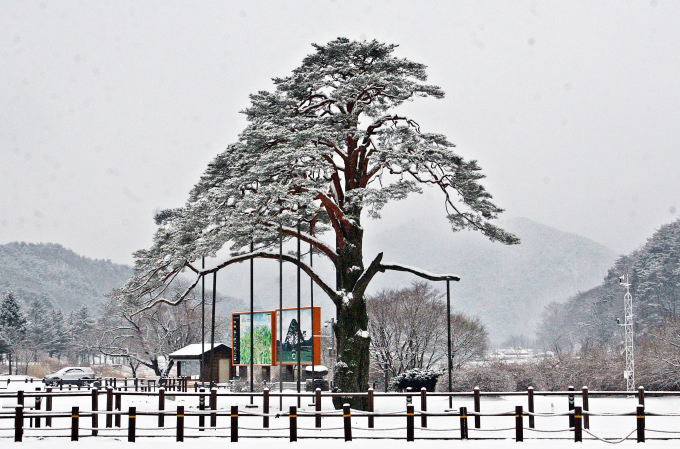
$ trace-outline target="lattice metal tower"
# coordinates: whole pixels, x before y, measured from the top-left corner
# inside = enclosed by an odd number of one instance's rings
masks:
[[[627,391],[631,392],[636,390],[635,385],[634,350],[634,324],[633,305],[632,296],[630,292],[630,287],[629,276],[625,275],[620,278],[621,285],[626,288],[626,292],[624,296],[624,307],[625,321],[624,325],[625,357],[626,359],[625,364],[624,377],[626,380]]]

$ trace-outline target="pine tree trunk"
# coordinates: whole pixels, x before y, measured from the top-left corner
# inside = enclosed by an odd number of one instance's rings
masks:
[[[365,301],[363,295],[357,296],[350,295],[364,270],[362,250],[363,232],[358,219],[353,220],[357,224],[346,230],[342,247],[338,249],[340,263],[337,272],[337,282],[340,290],[348,293],[347,298],[342,304],[337,307],[337,322],[334,329],[337,345],[338,363],[335,368],[334,384],[341,392],[366,392],[368,388],[369,352],[370,338],[366,338],[363,333],[368,327],[368,318]],[[349,403],[353,409],[367,409],[367,398],[334,397],[333,401],[336,408],[341,408],[343,403]],[[360,210],[355,216],[360,217]]]

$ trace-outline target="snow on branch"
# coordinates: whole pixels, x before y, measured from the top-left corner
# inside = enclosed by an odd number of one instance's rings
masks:
[[[186,298],[197,285],[203,276],[215,273],[224,268],[232,264],[252,259],[259,258],[273,259],[277,260],[281,258],[284,261],[292,263],[299,266],[331,299],[336,304],[340,303],[341,298],[336,291],[323,281],[313,268],[306,264],[302,261],[298,261],[296,257],[286,254],[271,253],[262,250],[258,250],[232,257],[222,262],[211,268],[198,270],[198,275],[195,280],[178,299],[174,301],[157,297],[153,300],[148,302],[144,307],[134,312],[131,316],[134,316],[152,308],[159,304],[164,303],[172,306],[176,306],[186,299]]]
[[[450,281],[460,281],[460,277],[456,275],[450,274],[434,274],[416,267],[411,267],[406,265],[398,264],[381,264],[380,269],[383,272],[387,270],[409,272],[423,278],[433,281],[441,281],[445,280]]]

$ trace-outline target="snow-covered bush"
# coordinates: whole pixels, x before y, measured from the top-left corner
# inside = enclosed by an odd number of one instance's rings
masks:
[[[456,370],[452,375],[452,391],[472,391],[475,387],[479,387],[483,391],[515,391],[515,383],[512,375],[506,370],[502,364],[490,364],[488,365],[472,367],[466,369]]]
[[[419,391],[424,387],[428,391],[434,392],[439,377],[443,374],[442,372],[428,369],[422,369],[414,368],[403,373],[393,378],[391,382],[393,387],[400,390],[404,390],[409,387],[414,391]]]

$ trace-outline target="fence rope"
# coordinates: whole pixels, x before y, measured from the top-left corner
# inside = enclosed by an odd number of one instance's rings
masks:
[[[352,426],[352,429],[355,430],[376,431],[390,431],[401,430],[405,430],[408,428],[404,427],[386,428],[372,428],[357,426]]]
[[[602,438],[599,437],[595,435],[586,429],[582,429],[584,433],[586,433],[596,439],[610,444],[617,444],[622,442],[628,439],[632,434],[637,432],[637,428],[632,431],[626,436],[621,439],[617,440],[609,440]]]
[[[569,432],[573,432],[574,428],[561,429],[555,430],[540,429],[525,427],[522,428],[525,430],[537,432],[548,433]]]
[[[664,433],[671,433],[676,434],[680,433],[680,431],[666,430],[660,430],[650,429],[646,428],[645,431],[651,432]]]

